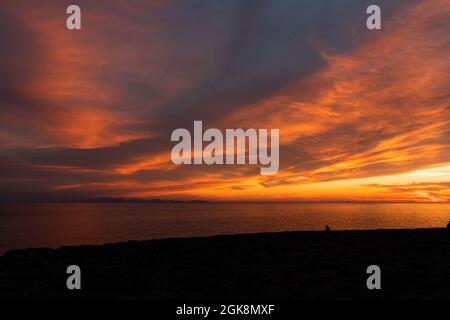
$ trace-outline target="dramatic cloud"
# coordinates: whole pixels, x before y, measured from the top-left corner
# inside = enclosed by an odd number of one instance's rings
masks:
[[[68,31],[65,27],[65,4],[60,1],[18,1],[0,4],[0,161],[0,188],[2,201],[65,200],[105,196],[215,199],[219,200],[410,201],[449,201],[447,166],[450,162],[450,4],[447,0],[379,1],[383,14],[383,30],[370,32],[365,26],[365,10],[371,1],[255,1],[79,1],[82,11],[82,31]],[[274,176],[261,176],[257,166],[174,166],[170,160],[170,132],[181,127],[192,129],[193,120],[202,120],[206,128],[280,128],[280,172]]]

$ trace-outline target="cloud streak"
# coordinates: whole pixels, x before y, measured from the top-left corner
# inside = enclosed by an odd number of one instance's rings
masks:
[[[14,5],[0,5],[1,54],[0,123],[0,189],[3,201],[42,200],[63,200],[87,197],[118,196],[176,198],[199,198],[223,200],[287,200],[448,201],[448,189],[442,180],[437,184],[430,170],[450,164],[450,87],[449,33],[450,5],[444,0],[416,1],[383,1],[383,31],[370,33],[365,27],[365,1],[347,1],[339,6],[326,1],[229,1],[212,4],[201,1],[80,1],[83,12],[83,31],[76,33],[64,29],[64,4],[48,0],[38,4],[18,0]],[[256,166],[174,166],[170,161],[170,132],[178,127],[191,128],[194,120],[202,120],[206,128],[280,128],[280,173],[272,177],[261,177]],[[417,184],[413,181],[402,183],[404,175],[421,170],[431,173]],[[399,179],[399,183],[384,184],[385,179]]]

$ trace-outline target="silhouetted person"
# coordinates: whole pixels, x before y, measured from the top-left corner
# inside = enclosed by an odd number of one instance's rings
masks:
[[[325,228],[326,232],[330,232],[331,230],[329,226],[327,224]],[[450,222],[449,223],[450,225]]]
[[[450,220],[449,223],[447,225],[447,232],[449,240],[450,240]]]

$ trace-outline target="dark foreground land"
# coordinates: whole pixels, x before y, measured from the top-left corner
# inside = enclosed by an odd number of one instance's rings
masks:
[[[201,238],[137,241],[99,246],[66,247],[58,249],[40,249],[18,250],[6,253],[0,260],[0,298],[86,298],[213,299],[347,299],[386,298],[400,299],[413,298],[432,299],[450,298],[450,243],[446,229],[419,229],[415,230],[389,230],[322,232],[294,232],[224,236]],[[366,268],[371,264],[380,265],[382,274],[382,290],[369,291],[366,286]],[[73,264],[80,265],[82,272],[82,289],[70,291],[66,288],[66,267]]]

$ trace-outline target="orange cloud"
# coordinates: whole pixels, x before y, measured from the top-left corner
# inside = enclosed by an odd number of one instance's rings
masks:
[[[48,5],[44,9],[21,10],[24,6],[1,8],[24,25],[40,51],[24,80],[6,100],[8,111],[0,115],[0,142],[4,149],[24,148],[28,150],[58,148],[87,149],[114,149],[117,155],[124,150],[124,158],[109,162],[108,153],[102,154],[106,164],[93,164],[69,159],[70,164],[57,165],[57,161],[29,165],[41,175],[31,178],[40,182],[47,173],[51,191],[87,191],[104,196],[199,198],[217,200],[258,200],[449,201],[448,175],[444,169],[450,161],[450,63],[449,2],[445,0],[426,0],[403,8],[389,19],[383,20],[383,31],[366,31],[351,47],[337,52],[324,49],[320,39],[311,40],[324,65],[309,74],[301,76],[260,99],[243,99],[229,112],[225,103],[223,116],[216,123],[206,122],[219,128],[280,128],[280,172],[271,178],[258,175],[256,168],[204,166],[176,167],[170,161],[170,142],[167,125],[162,119],[180,118],[200,109],[208,113],[203,103],[226,100],[228,91],[221,87],[221,72],[226,73],[229,67],[224,50],[238,50],[240,46],[212,45],[206,36],[200,42],[217,55],[220,63],[205,58],[205,53],[188,39],[172,39],[173,34],[161,27],[163,19],[158,14],[165,2],[121,4],[122,15],[92,7],[91,17],[82,35],[61,28],[60,11]],[[145,151],[119,147],[147,138],[154,138],[157,149]],[[71,175],[67,182],[55,177],[59,174]],[[142,20],[152,20],[151,24],[141,25]],[[158,118],[164,111],[166,117]],[[88,159],[95,159],[90,152]]]
[[[450,35],[444,26],[450,17],[450,5],[446,0],[424,1],[408,9],[401,19],[396,18],[386,23],[383,31],[374,36],[370,36],[357,48],[347,53],[335,54],[321,51],[327,65],[312,76],[301,79],[272,98],[248,107],[229,117],[228,123],[244,123],[250,127],[256,123],[261,127],[280,127],[281,143],[314,157],[315,169],[303,169],[302,163],[293,163],[285,170],[285,174],[307,176],[313,181],[372,176],[408,171],[447,161],[450,154],[449,136],[450,112],[449,105],[450,61],[448,57],[450,50]]]

